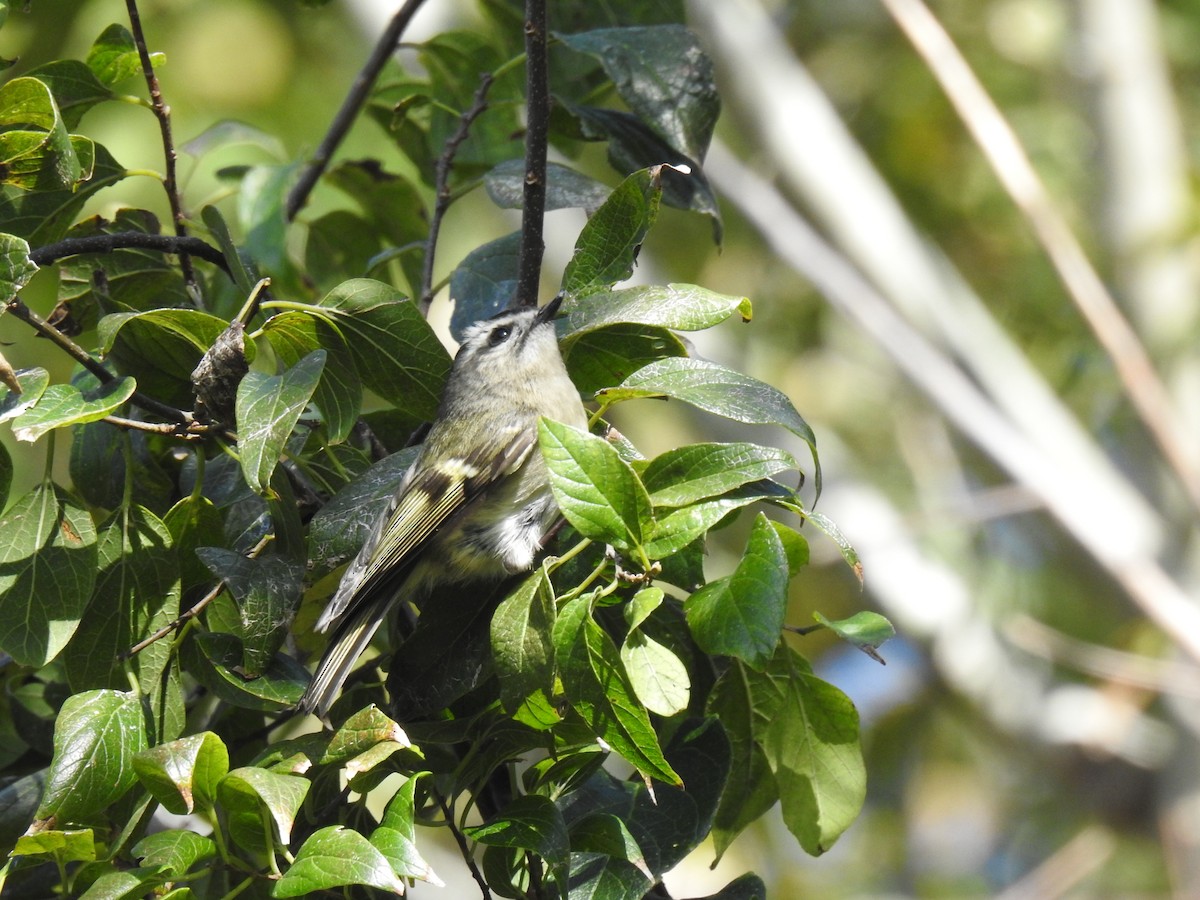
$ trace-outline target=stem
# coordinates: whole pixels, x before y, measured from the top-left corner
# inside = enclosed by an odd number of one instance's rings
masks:
[[[180,256],[181,261],[188,256],[196,256],[214,264],[229,275],[229,268],[221,252],[199,238],[174,235],[151,234],[140,232],[122,232],[76,238],[69,238],[31,250],[29,257],[35,264],[43,267],[63,258],[80,255],[110,253],[118,249],[147,249]]]
[[[435,175],[435,207],[430,223],[425,255],[419,309],[426,317],[433,298],[433,273],[436,247],[442,221],[451,203],[452,196],[448,186],[449,176],[457,150],[468,135],[471,124],[487,107],[486,95],[493,82],[493,76],[489,73],[484,73],[474,96],[472,105],[461,114],[458,127],[448,140],[436,164]]]
[[[476,864],[465,836],[454,820],[453,810],[449,803],[439,790],[434,792],[447,824],[474,879],[481,889],[484,900],[491,900],[492,896],[485,880]]]
[[[7,308],[10,313],[28,324],[41,335],[49,339],[103,383],[112,382],[116,377],[98,362],[85,350],[34,312],[18,298],[14,298],[8,304]],[[135,391],[131,397],[131,402],[146,410],[169,420],[186,425],[191,424],[192,418],[188,413],[149,397],[139,391]]]
[[[126,4],[132,33],[138,52],[149,93],[152,109],[159,123],[163,146],[165,163],[164,185],[171,211],[176,235],[181,238],[187,237],[186,221],[179,194],[176,167],[177,156],[172,135],[169,106],[164,102],[158,80],[154,72],[142,27],[136,0],[126,0]],[[180,267],[190,295],[199,305],[200,291],[188,252],[184,251],[179,254]]]
[[[543,236],[546,186],[546,167],[550,103],[548,83],[546,9],[544,0],[526,0],[525,36],[526,40],[526,82],[527,124],[525,147],[525,174],[518,279],[516,293],[512,302],[513,308],[537,306],[544,246]]]
[[[294,220],[356,118],[380,72],[400,43],[400,38],[424,0],[407,0],[388,25],[356,79],[312,159],[301,174],[287,199],[286,216],[289,222]]]

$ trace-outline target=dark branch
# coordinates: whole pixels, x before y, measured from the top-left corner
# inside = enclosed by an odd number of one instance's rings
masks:
[[[435,207],[430,223],[425,255],[419,309],[426,316],[433,298],[433,273],[436,247],[442,220],[452,200],[448,184],[449,177],[458,148],[467,137],[472,123],[487,107],[486,95],[493,82],[493,76],[488,72],[481,76],[480,85],[474,95],[472,106],[461,115],[458,127],[447,141],[443,151],[436,164],[435,179]]]
[[[447,824],[472,875],[482,892],[483,900],[491,900],[492,896],[486,880],[476,864],[465,836],[455,821],[452,805],[440,791],[434,790],[434,795],[445,817]]]
[[[395,51],[406,28],[425,0],[407,0],[388,25],[357,77],[324,138],[288,196],[286,213],[288,221],[292,221],[306,202],[309,195],[328,165],[333,155],[355,120],[380,72]]]
[[[517,289],[512,305],[518,307],[537,306],[544,246],[543,233],[546,188],[546,166],[550,108],[548,80],[546,11],[545,0],[526,0],[526,20],[525,25],[527,125],[525,144],[525,170],[521,241]]]
[[[147,249],[170,254],[196,256],[214,264],[229,275],[229,266],[220,250],[195,237],[153,234],[141,232],[121,232],[66,239],[31,250],[30,259],[39,266],[46,266],[60,259],[78,255],[110,253],[118,249]]]
[[[7,305],[8,312],[31,326],[34,330],[54,343],[103,383],[111,382],[116,377],[98,362],[85,350],[26,306],[19,298],[13,298]],[[130,398],[133,403],[141,408],[171,421],[186,424],[192,422],[192,417],[183,411],[170,406],[143,394],[136,390]]]
[[[171,211],[176,235],[181,238],[187,236],[186,222],[179,193],[176,166],[177,156],[172,135],[169,106],[164,102],[145,39],[136,0],[125,0],[132,33],[138,52],[149,93],[152,110],[159,123],[163,146],[165,163],[164,185]],[[187,251],[179,253],[180,267],[189,293],[198,304],[200,300],[200,290]]]

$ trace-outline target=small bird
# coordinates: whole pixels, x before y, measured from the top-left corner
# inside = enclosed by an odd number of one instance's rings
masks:
[[[325,717],[353,666],[389,612],[401,598],[419,602],[437,586],[494,582],[530,568],[559,512],[549,486],[546,464],[537,448],[537,423],[541,415],[583,429],[588,422],[579,394],[566,372],[552,322],[561,303],[561,295],[542,307],[506,311],[468,327],[450,371],[436,417],[418,455],[316,624],[318,632],[333,628],[333,634],[298,708]]]

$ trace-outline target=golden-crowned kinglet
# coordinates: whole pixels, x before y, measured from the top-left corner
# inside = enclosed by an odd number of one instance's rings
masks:
[[[495,581],[530,568],[558,512],[549,487],[545,463],[537,446],[537,421],[542,416],[585,429],[586,413],[564,366],[552,321],[562,300],[558,297],[543,307],[508,311],[467,328],[447,381],[436,418],[418,455],[315,626],[321,632],[334,625],[331,640],[299,705],[324,717],[353,666],[394,604],[402,598],[419,602],[435,586]]]

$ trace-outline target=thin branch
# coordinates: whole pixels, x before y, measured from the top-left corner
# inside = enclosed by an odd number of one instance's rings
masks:
[[[451,203],[451,194],[448,183],[455,156],[459,147],[469,134],[470,126],[487,107],[486,95],[494,80],[492,74],[485,72],[475,93],[472,106],[461,114],[458,127],[448,140],[436,164],[435,177],[435,208],[430,222],[425,254],[419,308],[423,315],[427,316],[433,297],[433,274],[436,248],[442,220]]]
[[[145,39],[136,0],[125,0],[132,34],[137,48],[149,94],[152,109],[159,123],[165,160],[165,172],[164,185],[171,211],[176,235],[181,238],[187,236],[186,221],[179,193],[176,162],[177,156],[172,135],[169,106],[164,102]],[[190,295],[198,302],[201,295],[189,255],[186,251],[179,253],[180,267]]]
[[[525,16],[527,129],[525,139],[525,172],[518,279],[516,292],[512,302],[513,307],[537,306],[544,246],[543,236],[546,188],[546,170],[550,104],[548,80],[546,8],[544,0],[526,0]]]
[[[486,880],[476,864],[465,836],[454,820],[453,810],[449,802],[440,791],[434,790],[434,794],[445,818],[447,825],[457,844],[467,866],[476,882],[481,889],[484,900],[491,900],[492,896]]]
[[[214,264],[229,274],[228,265],[221,251],[196,237],[154,234],[139,232],[122,232],[66,239],[31,250],[30,259],[39,266],[45,266],[64,258],[81,255],[110,253],[119,249],[146,249],[184,257],[189,255],[198,257]]]
[[[286,214],[289,222],[295,218],[328,165],[334,153],[354,122],[376,79],[398,46],[402,35],[425,0],[408,0],[393,18],[373,49],[371,54],[356,78],[324,138],[288,196]]]
[[[1025,217],[1068,292],[1112,362],[1130,400],[1196,507],[1200,510],[1200,469],[1192,452],[1195,441],[1180,432],[1180,417],[1142,342],[1121,311],[1061,213],[1057,209],[1014,132],[938,20],[920,0],[882,0],[886,7],[932,72],[991,165],[1001,183]]]
[[[226,581],[221,581],[191,607],[177,618],[120,655],[121,660],[130,658],[182,626],[195,617],[201,612],[226,589]],[[258,541],[256,545],[247,552],[246,557],[250,559],[258,557],[270,542],[274,539],[274,535],[266,535]]]
[[[180,423],[154,423],[112,415],[104,416],[102,421],[119,428],[132,431],[141,431],[149,433],[174,436],[187,440],[197,440],[213,430],[212,426],[195,422],[184,425]]]
[[[13,298],[7,305],[8,312],[25,322],[41,335],[49,339],[86,369],[94,375],[103,383],[113,381],[116,377],[86,351],[24,304],[19,298]],[[187,424],[193,419],[188,413],[149,397],[139,391],[135,391],[130,399],[135,405],[171,421]]]

